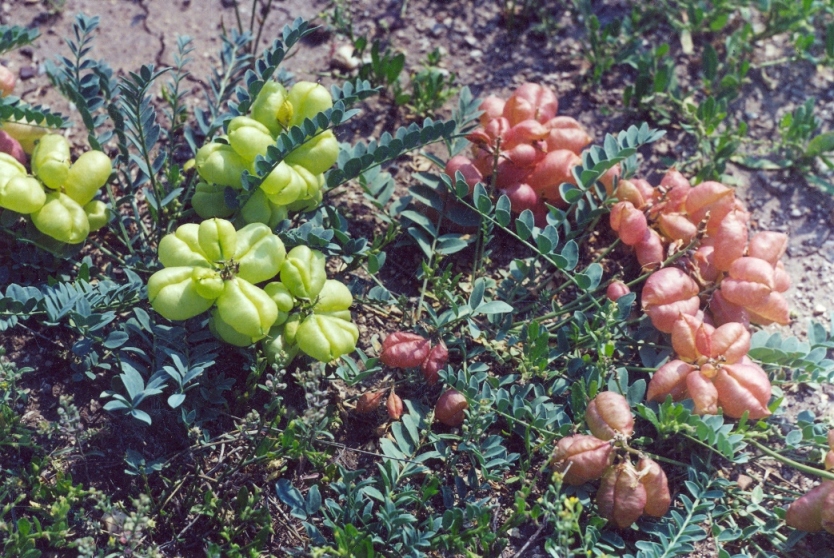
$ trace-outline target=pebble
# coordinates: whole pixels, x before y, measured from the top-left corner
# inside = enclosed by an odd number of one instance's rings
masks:
[[[475,49],[471,51],[470,56],[473,58],[479,58],[483,56],[483,52],[482,51],[478,49]]]
[[[446,26],[441,23],[437,23],[432,27],[430,33],[435,37],[440,37],[443,33],[446,28]]]
[[[822,304],[818,304],[814,306],[813,313],[816,316],[824,315],[827,311],[826,307]]]
[[[470,46],[475,46],[478,44],[478,40],[472,35],[468,35],[464,38],[464,42],[465,42]]]
[[[798,218],[802,216],[803,214],[801,210],[797,208],[795,208],[791,210],[790,215],[792,218]]]
[[[21,80],[27,80],[36,76],[37,70],[35,67],[27,66],[20,69],[19,74]]]

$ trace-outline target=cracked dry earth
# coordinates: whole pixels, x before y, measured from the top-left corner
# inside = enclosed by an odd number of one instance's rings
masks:
[[[477,97],[492,93],[506,97],[521,82],[536,81],[555,87],[560,98],[560,113],[577,117],[599,143],[606,133],[614,133],[636,122],[621,110],[621,85],[629,76],[616,68],[607,83],[620,85],[589,90],[581,75],[588,67],[581,57],[581,31],[574,26],[561,1],[549,0],[560,24],[552,41],[528,32],[510,33],[501,18],[499,2],[492,0],[412,0],[403,8],[403,0],[350,0],[356,33],[389,40],[392,47],[406,52],[406,71],[418,69],[428,53],[439,47],[446,53],[440,65],[457,76],[457,85],[468,85]],[[221,30],[236,27],[233,0],[75,0],[57,1],[7,0],[0,5],[1,23],[38,27],[42,35],[35,45],[7,55],[3,63],[20,76],[17,93],[32,103],[43,103],[65,114],[73,114],[70,106],[52,89],[44,72],[44,61],[67,52],[62,38],[70,34],[73,16],[79,12],[102,17],[93,55],[106,60],[121,76],[151,62],[160,67],[173,64],[177,35],[190,35],[193,39],[189,103],[200,103],[206,78],[218,66]],[[831,197],[808,186],[802,177],[780,172],[755,171],[729,164],[727,174],[752,213],[754,229],[786,232],[791,243],[784,261],[794,283],[788,294],[796,318],[789,329],[802,339],[811,318],[827,323],[834,306],[834,204]],[[799,67],[774,71],[765,79],[753,74],[734,110],[749,119],[751,140],[771,137],[780,118],[811,95],[817,98],[817,113],[827,131],[834,119],[834,74],[830,69]],[[329,66],[335,49],[348,41],[324,29],[283,64],[299,78],[333,82]],[[289,0],[275,2],[260,44],[265,47],[295,17],[313,19],[331,6],[326,0]],[[665,162],[687,150],[682,131],[672,126],[664,139],[642,152],[641,170],[654,183],[666,168]],[[832,390],[798,390],[786,399],[787,412],[792,414],[811,407],[818,417],[834,412]],[[358,119],[370,119],[369,135],[382,133],[381,115],[386,109],[364,112]],[[628,2],[608,1],[608,17],[618,17]],[[407,122],[402,110],[398,118],[385,120],[386,130]],[[249,21],[251,2],[240,2],[243,21]],[[776,59],[781,55],[777,41],[774,52],[765,51],[759,56]],[[792,84],[783,89],[770,85],[773,81]],[[683,66],[678,77],[685,82],[687,69]]]

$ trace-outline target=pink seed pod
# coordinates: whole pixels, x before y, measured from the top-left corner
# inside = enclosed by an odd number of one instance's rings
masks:
[[[713,257],[713,263],[716,268],[722,271],[728,271],[734,261],[742,257],[747,243],[748,231],[746,221],[740,212],[733,210],[722,220],[718,229],[714,235],[714,243],[715,251]]]
[[[697,370],[688,375],[686,380],[688,396],[694,401],[694,412],[700,415],[709,414],[717,414],[718,410],[718,392],[715,385],[703,374],[707,368],[705,365],[701,370]],[[712,374],[712,369],[707,372]]]
[[[581,164],[581,158],[570,150],[555,150],[547,153],[543,159],[538,163],[528,178],[527,182],[540,196],[549,201],[557,201],[565,205],[559,192],[559,186],[563,183],[575,184],[572,172],[574,167]]]
[[[585,129],[581,127],[555,127],[550,130],[545,140],[548,152],[563,149],[567,149],[579,155],[592,141],[592,139]]]
[[[727,364],[733,364],[741,362],[750,350],[751,342],[751,335],[747,329],[743,324],[736,322],[729,322],[715,329],[709,339],[710,343],[707,355],[714,359],[718,359]]]
[[[386,401],[386,406],[389,417],[393,420],[399,420],[402,416],[404,411],[403,400],[397,395],[393,389],[392,389]]]
[[[723,221],[730,213],[735,211],[737,216],[746,224],[749,224],[750,216],[742,202],[733,195],[722,198],[713,204],[713,206],[706,221],[706,234],[711,237],[716,235]]]
[[[15,158],[20,164],[26,166],[27,158],[26,154],[18,140],[13,137],[3,130],[0,130],[0,152],[8,154]]]
[[[584,127],[573,117],[561,115],[562,116],[556,116],[545,123],[545,125],[549,130],[560,129],[571,129],[584,130]]]
[[[456,172],[460,171],[469,188],[470,195],[478,182],[483,182],[483,177],[481,173],[469,158],[461,155],[457,155],[448,161],[445,168],[445,173],[454,180]]]
[[[784,267],[783,263],[779,260],[774,269],[774,290],[781,293],[787,291],[791,285],[791,279]]]
[[[518,165],[506,157],[502,157],[499,161],[495,171],[496,177],[496,187],[506,189],[522,183],[528,182],[528,178],[533,171],[533,167],[523,166]],[[490,176],[494,173],[491,166],[492,162],[490,159],[490,165],[489,172],[484,176]]]
[[[834,526],[830,520],[823,524],[823,510],[828,507],[827,520],[834,508],[834,481],[826,480],[803,496],[791,503],[787,510],[785,518],[786,524],[799,530],[809,532],[821,531],[825,526],[829,532],[834,532]]]
[[[657,271],[648,277],[643,288],[641,298],[641,305],[645,313],[650,317],[653,324],[656,328],[665,333],[671,333],[674,322],[683,314],[695,315],[699,308],[699,301],[698,297],[699,289],[697,283],[677,267],[669,267]]]
[[[615,179],[618,182],[622,174],[621,166],[618,164],[608,170],[597,179],[603,185],[608,196],[613,195]]]
[[[763,259],[775,267],[777,263],[786,251],[788,243],[788,238],[786,234],[782,233],[767,231],[762,231],[757,233],[750,239],[748,247],[748,255],[756,258]]]
[[[641,211],[636,209],[630,202],[618,202],[612,208],[610,214],[610,224],[613,230],[617,231],[620,238],[624,244],[632,246],[638,243],[642,240],[646,233],[648,226],[645,214]]]
[[[502,152],[502,156],[506,158],[515,165],[522,168],[532,167],[545,157],[545,151],[540,147],[535,145],[522,143],[517,145],[512,148]]]
[[[649,458],[645,457],[638,462],[637,468],[642,483],[646,489],[647,499],[643,513],[653,517],[663,517],[667,513],[671,503],[671,497],[668,485],[668,481],[665,473],[658,463]]]
[[[503,115],[513,125],[525,120],[533,119],[541,123],[545,123],[554,117],[558,109],[558,100],[555,94],[550,88],[535,83],[525,83],[517,88],[506,102],[503,111]]]
[[[619,181],[614,195],[620,202],[629,202],[636,208],[641,210],[645,207],[647,198],[644,195],[643,191],[637,187],[634,181],[625,179]]]
[[[659,216],[658,220],[658,224],[661,231],[667,238],[673,241],[680,241],[687,244],[696,236],[698,231],[697,226],[690,221],[687,216],[681,213],[664,213]]]
[[[674,401],[680,401],[687,397],[686,377],[698,368],[681,360],[673,360],[660,367],[653,375],[649,383],[646,396],[648,401],[662,402],[666,399],[667,395],[671,395]]]
[[[664,188],[670,190],[676,188],[691,188],[691,185],[688,179],[684,177],[681,173],[674,168],[670,168],[666,173],[662,179],[660,185]]]
[[[480,118],[480,122],[482,126],[486,126],[491,120],[498,118],[502,116],[505,104],[504,100],[494,95],[490,95],[484,99],[477,109],[484,111]]]
[[[606,290],[606,297],[610,300],[616,302],[620,298],[631,292],[630,288],[622,281],[614,281],[609,284]]]
[[[596,502],[601,516],[607,519],[618,528],[625,529],[634,523],[642,514],[647,502],[647,494],[646,487],[641,483],[637,473],[632,465],[628,461],[618,465],[610,467],[604,472],[596,497]]]
[[[564,482],[574,487],[599,478],[610,464],[613,457],[612,447],[610,443],[599,439],[594,436],[577,434],[562,439],[558,442],[551,461],[554,467],[562,473]]]
[[[548,135],[550,131],[545,125],[533,119],[529,119],[518,123],[510,128],[503,136],[501,148],[504,150],[509,150],[520,144],[530,144],[545,139]]]
[[[698,273],[705,282],[714,282],[718,279],[720,272],[713,264],[714,246],[701,244],[693,254],[692,259],[698,269]]]
[[[634,245],[635,253],[639,264],[644,268],[654,268],[659,266],[664,260],[664,246],[661,237],[654,229],[648,228],[642,240],[638,243]]]
[[[682,314],[673,324],[671,335],[673,348],[679,357],[686,362],[695,362],[705,356],[710,356],[710,338],[714,331],[713,327],[704,323],[699,317]]]
[[[790,323],[790,309],[787,301],[779,292],[772,292],[764,301],[759,304],[753,305],[746,308],[750,317],[750,322],[761,325],[768,325],[775,323],[786,325]]]
[[[718,393],[718,402],[727,416],[734,418],[740,418],[745,411],[749,411],[749,418],[754,420],[764,418],[772,414],[767,407],[771,394],[771,384],[765,372],[756,364],[746,358],[739,363],[721,366],[713,379],[713,383]]]
[[[715,324],[720,325],[727,323],[736,322],[740,323],[746,327],[749,326],[750,320],[749,312],[743,307],[731,303],[726,300],[719,289],[714,292],[708,304],[708,309],[713,318]]]
[[[514,214],[518,214],[527,209],[533,210],[539,205],[541,200],[538,194],[526,183],[519,183],[500,190],[503,193],[510,199],[511,205],[511,209]]]
[[[383,342],[379,359],[386,365],[396,368],[410,368],[419,366],[429,353],[431,346],[430,341],[419,335],[413,333],[396,331],[388,335]]]
[[[705,181],[691,189],[685,203],[685,210],[693,223],[699,223],[703,220],[707,213],[713,210],[715,204],[725,197],[733,195],[732,189],[720,183],[712,181]]]
[[[831,450],[834,451],[834,429],[830,429],[827,435],[827,442]]]
[[[16,83],[16,77],[14,73],[6,67],[0,64],[0,97],[4,97],[12,94]]]
[[[469,405],[464,395],[453,389],[449,389],[439,397],[435,407],[435,417],[442,423],[451,427],[456,427],[462,425],[465,419],[465,412]]]
[[[610,391],[606,391],[599,394],[589,402],[585,414],[585,419],[589,429],[594,436],[602,440],[612,440],[618,432],[626,436],[632,436],[634,428],[634,419],[629,405],[625,397],[618,393]]]
[[[439,371],[447,364],[449,354],[447,348],[441,340],[439,344],[434,346],[420,365],[425,381],[430,385],[436,384],[439,379]]]

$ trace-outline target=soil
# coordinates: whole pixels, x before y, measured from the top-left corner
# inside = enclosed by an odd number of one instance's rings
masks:
[[[533,31],[529,21],[511,27],[497,0],[454,2],[434,0],[348,0],[356,34],[384,40],[393,49],[406,52],[406,73],[418,70],[428,54],[438,48],[444,53],[439,65],[455,75],[457,86],[468,85],[475,96],[494,94],[505,97],[517,86],[530,80],[554,87],[559,97],[559,113],[576,117],[599,144],[606,133],[614,133],[640,121],[639,116],[621,109],[623,78],[631,75],[628,69],[614,68],[599,87],[588,86],[582,40],[583,34],[566,11],[566,2],[547,0],[555,23],[551,37]],[[101,17],[93,55],[106,60],[120,77],[150,62],[158,68],[173,65],[178,34],[193,37],[189,100],[196,104],[203,96],[206,77],[219,66],[220,31],[237,27],[232,0],[65,0],[8,0],[0,4],[0,23],[39,27],[42,36],[34,45],[4,56],[1,61],[21,78],[16,93],[30,102],[44,104],[67,115],[73,110],[50,86],[43,63],[68,51],[62,40],[70,34],[73,15],[80,12]],[[787,293],[793,309],[792,334],[804,337],[809,318],[824,321],[834,308],[834,204],[831,197],[808,185],[803,177],[785,172],[759,171],[730,163],[726,169],[727,183],[733,184],[751,212],[753,229],[786,232],[791,240],[784,262],[795,286]],[[750,143],[773,139],[779,119],[809,97],[815,97],[817,113],[827,130],[834,114],[834,71],[801,63],[791,66],[752,71],[740,98],[730,109],[750,122]],[[263,32],[261,48],[278,36],[283,26],[299,16],[324,26],[283,65],[299,79],[320,80],[326,84],[337,82],[331,63],[335,50],[349,41],[333,32],[318,15],[332,7],[326,0],[288,0],[276,2]],[[72,343],[26,336],[3,340],[10,357],[28,354],[29,365],[41,366],[40,382],[25,420],[31,423],[55,419],[56,403],[64,384],[50,379],[49,355],[55,343],[65,347]],[[666,127],[667,137],[641,152],[640,170],[653,184],[667,168],[669,159],[690,155],[692,148],[683,131],[673,125]],[[393,109],[385,98],[368,105],[342,140],[364,139],[408,122],[411,117],[405,109]],[[833,391],[799,389],[787,395],[788,414],[807,408],[834,421]],[[113,428],[100,411],[97,395],[76,393],[76,403],[83,404],[90,427]],[[363,349],[371,348],[371,339],[387,326],[370,312],[357,318],[362,330]],[[350,423],[353,441],[359,448],[377,435],[372,424],[353,418]],[[620,18],[631,9],[629,1],[608,0],[602,18]],[[406,254],[397,262],[403,282],[393,290],[405,289],[416,259]],[[399,193],[409,186],[407,169],[421,162],[408,158],[398,162]],[[348,195],[343,203],[360,218],[368,214],[359,195]],[[791,45],[779,40],[761,55],[777,60]],[[695,79],[691,68],[680,63],[677,77],[683,85]],[[122,460],[116,449],[102,458],[102,465],[118,467]],[[77,145],[86,143],[79,124],[69,133]],[[244,22],[250,20],[250,2],[241,2],[240,13]],[[681,45],[671,36],[672,54],[680,59]],[[532,532],[518,532],[518,549]],[[139,439],[128,430],[115,435]],[[58,377],[67,377],[64,371],[55,371]],[[699,554],[712,554],[706,546]]]

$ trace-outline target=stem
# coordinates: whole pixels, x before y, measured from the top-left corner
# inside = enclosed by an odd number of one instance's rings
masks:
[[[746,442],[755,447],[763,453],[779,461],[796,469],[801,472],[819,477],[828,480],[834,480],[834,473],[822,470],[809,466],[803,464],[784,456],[752,439],[745,439]]]

